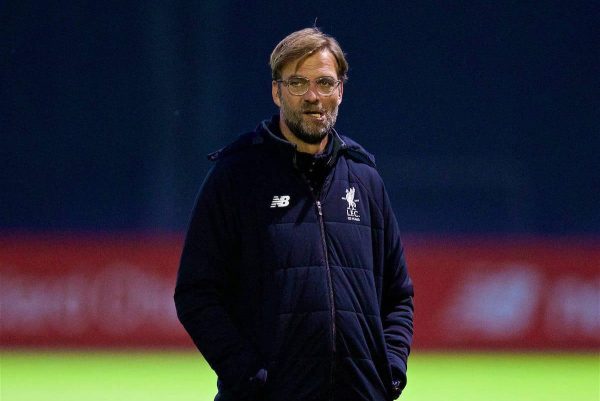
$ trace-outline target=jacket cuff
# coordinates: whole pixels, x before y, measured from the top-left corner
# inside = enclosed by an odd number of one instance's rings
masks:
[[[238,358],[237,361],[228,361],[228,366],[221,366],[222,370],[216,374],[218,375],[217,387],[223,401],[236,400],[249,400],[253,398],[257,390],[261,387],[260,380],[261,375],[259,373],[263,365],[258,359],[254,359],[252,354],[246,354],[246,359]],[[266,382],[266,374],[264,377]]]
[[[250,379],[251,386],[259,388],[262,387],[266,384],[268,373],[266,369],[262,368]]]
[[[267,375],[267,371],[262,366],[262,364],[258,365],[253,365],[248,369],[246,374],[238,384],[235,390],[240,395],[253,395],[266,383]]]
[[[403,390],[407,383],[407,374],[406,376],[407,369],[407,365],[403,360],[396,356],[390,356],[389,358],[392,376],[392,380],[399,380],[401,383],[400,389]]]

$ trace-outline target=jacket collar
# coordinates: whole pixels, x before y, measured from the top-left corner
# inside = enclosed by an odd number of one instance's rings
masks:
[[[279,126],[279,115],[275,115],[269,120],[263,120],[259,126],[268,140],[272,140],[281,145],[290,148],[294,150],[294,162],[296,158],[297,148],[296,145],[284,139],[278,132],[274,132]],[[336,162],[340,154],[340,150],[345,149],[347,146],[335,129],[332,129],[330,134],[330,141],[325,152],[329,156],[326,163],[327,167],[332,167]]]
[[[327,164],[328,168],[336,164],[338,157],[344,154],[357,161],[376,167],[374,156],[365,151],[359,144],[347,138],[342,137],[333,127],[330,134],[331,136],[332,147]],[[279,115],[275,115],[269,120],[263,120],[257,129],[266,140],[271,140],[278,144],[296,151],[296,145],[284,139],[272,131],[271,127],[278,127],[279,121]]]
[[[274,133],[270,128],[271,123],[278,127],[279,116],[275,115],[269,120],[263,120],[258,126],[254,132],[249,132],[240,136],[237,140],[223,148],[208,155],[208,159],[215,162],[229,154],[235,153],[251,146],[269,143],[285,148],[295,155],[297,146],[283,139]],[[375,160],[373,156],[367,152],[358,144],[347,137],[343,137],[333,128],[331,132],[332,147],[330,156],[327,162],[328,167],[332,167],[337,161],[340,156],[344,155],[356,161],[367,164],[375,168]]]

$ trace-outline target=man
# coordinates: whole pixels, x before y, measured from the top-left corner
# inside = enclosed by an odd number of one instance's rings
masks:
[[[336,40],[313,27],[290,34],[277,45],[271,56],[273,99],[280,113],[209,157],[215,164],[200,189],[183,250],[175,294],[178,317],[218,377],[216,400],[303,400],[392,400],[398,397],[406,383],[406,363],[412,339],[413,291],[391,205],[371,155],[353,141],[338,134],[334,128],[349,66]]]

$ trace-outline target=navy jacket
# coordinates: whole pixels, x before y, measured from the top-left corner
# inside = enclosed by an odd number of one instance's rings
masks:
[[[230,145],[209,157],[216,162],[200,189],[183,249],[175,294],[175,301],[179,319],[218,377],[218,400],[303,400],[393,400],[392,378],[406,383],[406,364],[413,333],[413,286],[406,267],[397,224],[383,183],[375,168],[373,157],[353,141],[334,132],[328,172],[321,189],[312,191],[295,164],[296,147],[272,133],[266,120],[255,131],[243,135]]]

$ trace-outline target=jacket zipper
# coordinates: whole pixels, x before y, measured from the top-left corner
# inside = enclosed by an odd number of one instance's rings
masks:
[[[325,264],[327,275],[327,281],[329,292],[331,325],[332,333],[332,347],[333,357],[331,363],[330,380],[331,390],[330,395],[332,400],[333,398],[334,375],[335,371],[336,347],[336,335],[335,312],[335,305],[331,271],[330,267],[325,234],[324,220],[321,202],[317,199],[316,202],[317,210],[319,218],[319,223],[321,234],[322,244],[324,252]]]
[[[332,322],[332,349],[335,354],[336,351],[336,343],[335,339],[336,335],[335,314],[335,305],[333,289],[332,280],[331,270],[329,264],[327,246],[325,235],[324,221],[321,202],[317,200],[316,203],[317,208],[319,217],[319,223],[321,232],[321,236],[324,253],[325,263],[329,293],[330,303],[330,314]]]
[[[300,176],[307,186],[315,202],[317,210],[320,230],[321,234],[321,241],[324,253],[324,259],[327,276],[327,281],[329,293],[332,342],[332,356],[330,374],[330,386],[329,399],[334,400],[334,384],[336,357],[336,335],[335,312],[335,305],[331,269],[329,263],[329,258],[325,233],[324,218],[320,199],[321,190],[316,194],[310,182],[304,174],[300,174]],[[326,185],[327,181],[327,176],[323,184],[323,189]]]

